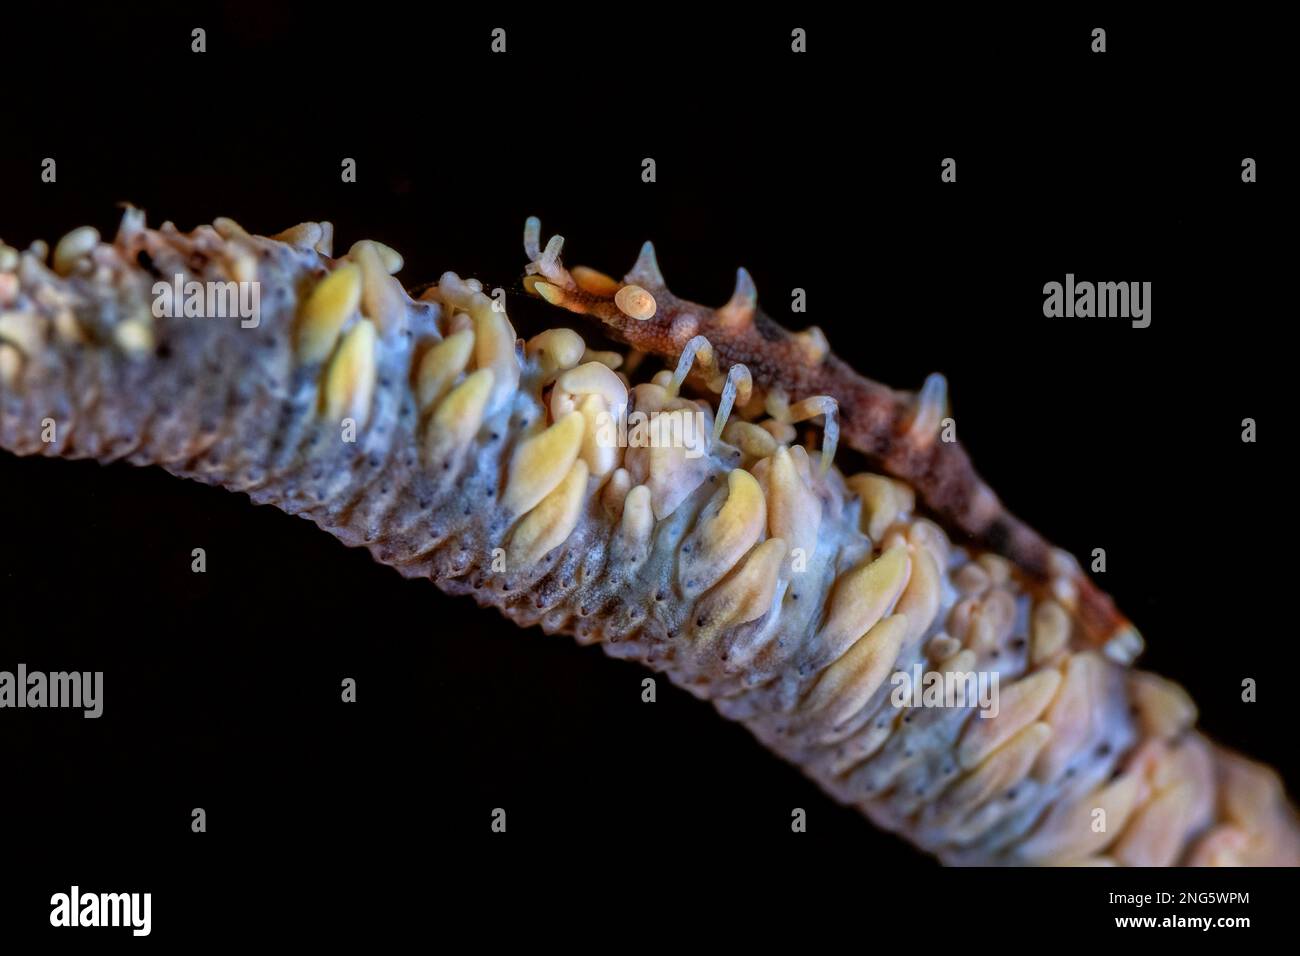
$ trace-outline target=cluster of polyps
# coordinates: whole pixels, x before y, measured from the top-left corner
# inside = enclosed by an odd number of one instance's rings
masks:
[[[682,395],[691,363],[713,349],[692,337],[679,365],[638,381],[620,354],[590,350],[572,329],[550,329],[520,343],[499,298],[451,273],[414,301],[394,277],[402,258],[378,242],[360,242],[335,259],[328,225],[309,222],[268,240],[224,219],[189,233],[147,230],[132,211],[112,245],[80,230],[59,243],[51,270],[44,247],[0,252],[0,445],[15,452],[122,457],[232,488],[307,518],[398,569],[498,607],[513,620],[567,632],[664,671],[803,768],[830,793],[951,862],[1296,862],[1300,841],[1290,809],[1272,772],[1214,747],[1192,729],[1196,712],[1182,690],[1083,644],[1071,589],[1033,581],[1000,557],[955,546],[938,526],[915,515],[915,489],[889,477],[818,469],[785,415],[766,417],[745,400],[748,379],[734,369],[714,382],[719,398]],[[264,313],[258,328],[150,314],[154,270],[197,280],[262,282]],[[919,665],[945,672],[998,675],[998,714],[983,720],[971,705],[921,706],[891,701],[892,675]],[[645,413],[690,412],[713,420],[699,444],[606,442],[599,426],[628,409]],[[41,422],[67,419],[56,444],[41,442]],[[630,315],[648,314],[651,305],[634,292],[621,298]]]

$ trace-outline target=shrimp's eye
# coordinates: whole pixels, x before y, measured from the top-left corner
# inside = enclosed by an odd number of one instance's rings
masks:
[[[622,312],[630,317],[639,321],[644,321],[653,317],[657,310],[657,304],[654,298],[649,292],[637,285],[625,285],[619,289],[614,298],[617,306]]]

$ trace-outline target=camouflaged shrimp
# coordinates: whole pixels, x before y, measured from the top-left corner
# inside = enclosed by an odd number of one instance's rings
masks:
[[[722,395],[721,406],[728,408],[738,379],[752,417],[765,410],[775,421],[794,423],[822,415],[825,424],[824,465],[832,459],[840,436],[881,470],[912,485],[921,501],[950,530],[1011,559],[1021,571],[1043,583],[1058,578],[1069,587],[1086,637],[1113,655],[1134,659],[1143,646],[1136,630],[1070,558],[1050,546],[1038,533],[1010,513],[976,472],[959,442],[938,439],[948,400],[944,376],[933,373],[915,397],[866,379],[832,353],[823,332],[815,326],[792,334],[758,309],[756,285],[743,267],[738,270],[735,290],[729,301],[716,310],[679,299],[667,289],[652,243],[646,242],[635,265],[621,283],[589,267],[566,270],[559,258],[564,238],[555,235],[542,250],[539,220],[531,217],[525,228],[525,249],[529,257],[527,290],[574,313],[594,315],[612,336],[639,351],[682,360],[683,370],[698,362],[703,383]],[[722,369],[742,370],[742,374],[724,378]]]
[[[112,244],[83,227],[54,248],[0,249],[0,446],[15,453],[131,460],[236,491],[308,519],[401,572],[497,607],[514,622],[563,632],[654,668],[738,721],[839,799],[949,863],[1293,864],[1300,860],[1300,828],[1274,772],[1212,744],[1194,730],[1195,708],[1181,688],[1098,649],[1089,639],[1072,563],[1060,555],[1029,572],[990,552],[953,543],[936,523],[917,515],[914,488],[897,478],[820,469],[793,437],[790,419],[832,406],[820,400],[760,422],[745,393],[776,387],[763,371],[717,373],[728,354],[692,335],[677,367],[643,380],[619,372],[621,355],[590,351],[576,331],[554,327],[520,343],[503,308],[474,281],[449,273],[413,301],[394,277],[402,258],[383,244],[363,240],[335,259],[329,223],[305,223],[270,239],[252,235],[228,219],[184,234],[168,223],[152,231],[129,209]],[[531,225],[532,290],[568,305],[612,302],[626,316],[687,311],[639,271],[623,283],[564,268],[540,250]],[[155,282],[176,276],[187,282],[260,282],[260,321],[155,315]],[[891,677],[919,665],[932,673],[996,673],[1002,686],[997,717],[978,717],[973,706],[896,705]],[[628,446],[602,438],[601,424],[634,412],[699,414],[708,425],[697,441]],[[722,404],[681,393],[700,358]]]

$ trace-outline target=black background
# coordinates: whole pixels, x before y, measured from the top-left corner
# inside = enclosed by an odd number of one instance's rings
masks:
[[[835,350],[871,378],[913,389],[934,369],[948,376],[959,436],[1005,503],[1075,555],[1105,547],[1109,570],[1100,580],[1148,639],[1143,664],[1187,685],[1212,737],[1274,765],[1298,793],[1291,682],[1298,660],[1289,606],[1291,482],[1281,460],[1290,359],[1283,234],[1280,67],[1269,25],[1193,21],[1147,25],[1112,16],[888,20],[824,14],[544,8],[535,14],[229,5],[181,13],[163,8],[64,10],[7,28],[3,46],[15,93],[0,150],[0,237],[17,247],[88,222],[111,236],[124,200],[187,229],[223,214],[262,234],[313,218],[336,223],[336,251],[371,236],[403,252],[407,284],[431,281],[448,268],[518,292],[525,216],[567,236],[566,258],[621,275],[650,237],[674,292],[720,304],[743,263],[778,321],[821,325]],[[769,898],[787,922],[843,892],[868,918],[939,895],[1016,899],[1016,920],[1049,918],[1096,929],[1121,912],[1098,901],[1145,878],[940,874],[933,863],[836,804],[703,703],[661,682],[657,704],[640,702],[642,671],[402,578],[297,519],[158,471],[0,456],[0,668],[104,670],[105,716],[94,722],[62,712],[6,711],[0,719],[1,876],[21,888],[11,925],[46,924],[49,894],[69,887],[153,890],[156,936],[239,928],[238,909],[280,919],[285,932],[377,928],[451,917],[448,888],[506,908],[550,891],[582,911],[620,909],[643,921],[671,906],[697,907],[721,928]],[[1070,272],[1082,279],[1153,282],[1152,325],[1043,318],[1041,286]],[[557,316],[515,294],[510,316],[523,335]],[[1281,874],[1253,876],[1254,914],[1282,901]],[[789,53],[791,27],[809,29],[809,54]],[[491,27],[508,29],[508,54],[489,54]],[[808,315],[788,314],[794,286],[808,289]],[[1088,52],[1095,25],[1108,27],[1108,53]],[[492,807],[508,810],[508,835],[489,832]],[[1258,159],[1260,183],[1241,183],[1242,157]],[[339,703],[342,678],[358,680],[358,704]],[[208,53],[190,53],[191,27],[206,27]],[[790,834],[791,808],[808,810],[808,833]],[[939,183],[939,162],[957,158],[958,183]],[[43,157],[58,160],[58,184],[39,182]],[[191,808],[207,809],[208,833],[190,833]],[[1259,421],[1259,443],[1240,442],[1243,417]],[[358,183],[340,182],[341,158],[357,159]],[[1259,702],[1240,702],[1243,677],[1259,681]],[[208,573],[190,573],[192,548],[206,548]],[[643,157],[656,159],[658,182],[640,181]]]

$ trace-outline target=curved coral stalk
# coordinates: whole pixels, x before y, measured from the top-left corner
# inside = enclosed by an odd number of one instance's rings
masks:
[[[334,259],[327,224],[303,224],[275,239],[253,236],[226,219],[184,235],[168,225],[152,232],[130,211],[111,245],[81,231],[60,242],[50,269],[43,249],[0,251],[0,445],[14,453],[129,460],[228,488],[304,517],[401,572],[496,607],[515,622],[568,633],[664,672],[803,769],[828,792],[949,863],[1296,863],[1300,829],[1272,771],[1216,748],[1192,728],[1196,710],[1179,687],[1097,652],[1086,641],[1068,567],[1050,568],[1046,583],[992,554],[959,546],[915,512],[915,490],[892,477],[822,472],[793,438],[789,421],[732,415],[715,439],[712,403],[681,396],[669,372],[635,383],[569,330],[547,330],[520,347],[506,314],[475,282],[449,274],[416,301],[391,276],[401,258],[378,244],[363,243]],[[188,308],[211,284],[236,294],[257,282],[260,314],[214,316],[211,301]],[[953,697],[958,688],[991,688],[997,697]],[[564,275],[539,249],[541,269]]]

